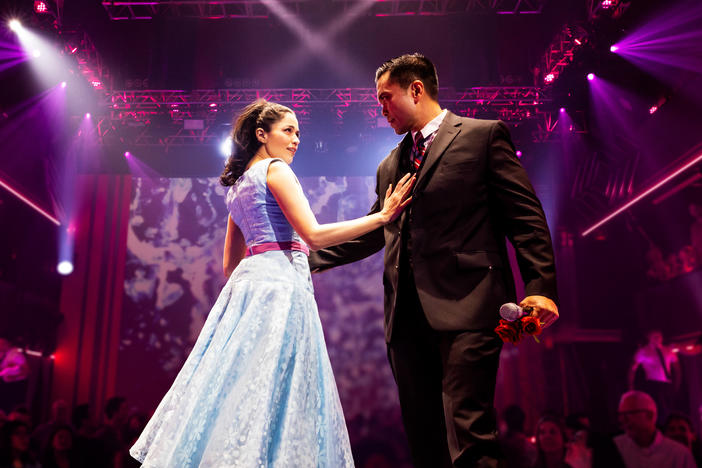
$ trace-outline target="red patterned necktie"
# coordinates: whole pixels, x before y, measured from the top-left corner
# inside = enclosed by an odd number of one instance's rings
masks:
[[[415,142],[412,151],[412,161],[414,170],[417,171],[421,165],[426,150],[425,141],[423,137],[421,132],[418,132],[415,137]]]

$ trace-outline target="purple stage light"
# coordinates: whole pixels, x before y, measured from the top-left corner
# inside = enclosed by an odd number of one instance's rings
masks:
[[[19,20],[14,19],[9,21],[9,27],[12,31],[17,33],[18,32],[22,29],[22,25]]]
[[[561,112],[559,113],[565,113],[566,111],[567,110],[563,107],[561,107],[559,111]]]
[[[93,80],[92,79],[91,84],[94,88],[100,88],[102,85],[101,81],[97,80]]]
[[[519,158],[521,158],[523,154],[520,150],[517,150],[516,152],[516,156]]]
[[[64,80],[63,83],[62,81],[60,85],[61,87],[62,88],[66,88],[67,86],[67,84]]]
[[[90,113],[86,113],[85,116],[86,119],[90,119],[91,118],[91,114]]]
[[[128,151],[127,150],[124,154],[125,158],[131,158],[132,154]]]
[[[613,0],[603,0],[601,3],[602,8],[604,9],[608,9],[612,7],[614,3]]]
[[[32,56],[36,58],[40,57],[41,56],[41,52],[37,49],[34,49],[32,53]]]
[[[612,53],[616,53],[619,49],[619,46],[617,45],[612,45],[611,47],[610,45],[610,50]]]
[[[209,106],[210,107],[212,108],[217,107],[217,104],[215,103],[210,103]]]
[[[595,75],[594,73],[590,73],[587,75],[587,79],[590,81],[594,80],[595,79]]]
[[[652,106],[649,110],[649,113],[652,114],[653,114],[658,110],[658,106],[654,106],[656,105]]]

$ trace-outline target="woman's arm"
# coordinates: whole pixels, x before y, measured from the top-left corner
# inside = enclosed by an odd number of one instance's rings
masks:
[[[389,187],[382,210],[364,217],[351,220],[319,225],[313,213],[292,170],[285,164],[274,162],[270,164],[267,177],[268,186],[289,222],[309,247],[313,250],[317,250],[357,238],[394,220],[411,200],[411,197],[407,198],[416,179],[408,174],[399,181],[395,190]]]
[[[230,215],[228,218],[228,223],[225,239],[223,261],[223,268],[225,276],[229,277],[239,263],[244,257],[246,252],[246,244],[243,235],[238,227],[233,221]]]

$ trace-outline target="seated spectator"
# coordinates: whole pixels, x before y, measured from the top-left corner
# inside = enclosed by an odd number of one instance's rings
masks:
[[[43,451],[42,460],[42,468],[82,468],[84,465],[77,448],[74,443],[74,432],[70,425],[57,425],[49,436],[47,443]]]
[[[679,468],[692,468],[696,466],[690,451],[678,443],[664,436],[656,429],[657,408],[655,402],[648,394],[638,391],[629,391],[621,397],[618,410],[619,421],[625,433],[614,438],[614,442],[627,468],[654,467]]]
[[[43,452],[50,437],[55,431],[57,427],[67,425],[68,423],[68,406],[65,401],[59,399],[52,404],[50,420],[38,426],[31,435],[32,448],[38,453],[42,453]]]
[[[4,426],[0,438],[0,468],[40,468],[41,466],[30,451],[30,426],[19,420],[7,422]]]
[[[537,449],[528,439],[524,432],[525,412],[517,405],[509,405],[503,412],[503,420],[506,426],[506,430],[499,435],[499,440],[506,466],[512,468],[525,468],[535,465],[537,454]]]
[[[537,459],[533,466],[535,468],[572,468],[566,461],[567,439],[564,425],[560,419],[553,415],[544,415],[537,423],[535,432],[537,453]]]
[[[105,463],[109,466],[113,466],[121,460],[121,454],[125,446],[123,438],[124,424],[126,419],[127,411],[126,400],[122,397],[111,397],[106,403],[104,412],[105,418],[105,422],[97,431],[95,435],[101,445]]]
[[[671,439],[679,442],[689,449],[693,455],[698,467],[702,467],[702,450],[700,450],[700,445],[692,424],[691,419],[682,413],[674,412],[669,415],[664,424],[662,431],[665,436]]]

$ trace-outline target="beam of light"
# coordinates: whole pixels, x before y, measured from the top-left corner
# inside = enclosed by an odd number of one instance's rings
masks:
[[[594,73],[590,73],[587,75],[587,79],[590,81],[593,81],[595,79],[595,75]]]
[[[664,185],[702,160],[702,153],[661,179],[643,192],[590,227],[581,233],[584,238],[593,231],[608,222],[615,217],[628,209]]]
[[[61,225],[60,221],[26,197],[12,187],[4,181],[0,179],[0,186],[4,188],[13,195],[53,223],[58,226]]]
[[[220,154],[224,157],[228,157],[232,154],[233,144],[231,136],[228,136],[220,143],[219,148]]]
[[[681,2],[675,8],[657,12],[643,25],[614,45],[609,49],[652,74],[663,79],[669,78],[670,69],[682,69],[702,73],[702,29],[699,24],[702,20],[702,2],[696,1]]]
[[[48,88],[63,80],[68,76],[71,65],[50,40],[35,32],[29,29],[21,27],[17,32],[17,36],[24,56],[29,59],[36,78],[42,85]]]
[[[151,167],[132,153],[127,150],[124,154],[125,160],[131,174],[137,177],[152,179],[158,179],[163,177]]]
[[[333,44],[334,38],[354,21],[370,9],[376,0],[361,0],[357,2],[348,10],[342,16],[338,17],[321,32],[315,31],[303,23],[289,11],[277,0],[262,0],[274,16],[278,17],[298,38],[302,42],[293,53],[288,54],[288,58],[277,66],[274,76],[288,76],[293,72],[302,68],[315,56],[319,57],[329,64],[332,71],[346,80],[351,79],[356,81],[365,79],[359,75],[360,67],[345,53]]]
[[[16,19],[13,19],[9,21],[8,25],[11,30],[16,33],[18,33],[23,29],[22,25],[20,21]]]

